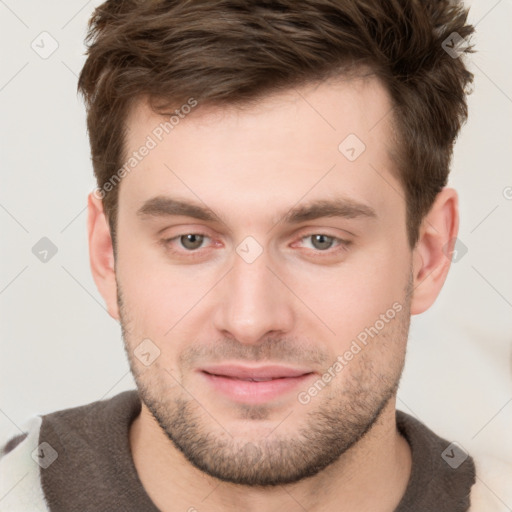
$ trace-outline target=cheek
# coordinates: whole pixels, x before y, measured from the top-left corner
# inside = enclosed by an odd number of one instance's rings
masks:
[[[174,333],[186,326],[188,313],[192,319],[194,308],[200,307],[199,302],[212,286],[212,270],[201,269],[197,266],[178,266],[169,264],[161,257],[155,259],[155,251],[130,242],[124,246],[116,267],[117,278],[122,294],[124,312],[132,327],[138,335],[164,341],[170,339]]]
[[[155,322],[162,328],[164,324],[169,323],[170,319],[165,319],[167,313],[172,310],[168,301],[172,295],[168,293],[171,284],[162,276],[148,256],[147,250],[132,237],[120,237],[119,242],[118,260],[116,264],[116,274],[118,283],[122,296],[124,314],[137,331],[149,337],[149,333],[156,335]]]
[[[300,274],[295,274],[296,292],[319,318],[313,315],[307,315],[311,318],[310,329],[315,330],[314,322],[321,324],[320,320],[336,334],[330,332],[322,327],[326,333],[326,339],[335,339],[336,349],[341,350],[364,329],[373,325],[384,314],[398,304],[403,307],[408,277],[406,272],[408,252],[385,247],[379,250],[376,246],[373,250],[365,251],[338,267],[317,273],[314,278],[309,278],[301,285]]]

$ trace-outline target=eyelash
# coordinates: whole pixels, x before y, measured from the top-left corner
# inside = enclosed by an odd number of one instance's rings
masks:
[[[323,254],[331,256],[347,250],[352,243],[351,241],[346,240],[323,233],[317,232],[302,236],[298,239],[301,241],[312,237],[316,235],[322,235],[332,240],[338,246],[334,250],[330,248],[325,250],[309,249],[315,253],[315,257],[323,257]],[[178,240],[182,237],[188,235],[195,235],[202,236],[206,239],[210,239],[210,237],[204,233],[196,232],[190,232],[188,233],[183,233],[168,239],[163,239],[162,244],[167,248],[176,240]],[[189,250],[185,249],[181,250],[170,249],[172,253],[195,257],[195,256],[199,257],[201,248],[193,250]]]

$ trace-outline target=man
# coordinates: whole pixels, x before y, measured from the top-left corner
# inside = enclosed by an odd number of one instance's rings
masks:
[[[453,144],[467,113],[464,89],[473,79],[462,61],[472,31],[464,7],[447,2],[306,0],[106,2],[95,10],[88,32],[89,51],[78,85],[86,100],[91,151],[98,188],[90,195],[88,228],[92,274],[111,316],[120,321],[127,355],[138,388],[102,401],[33,418],[25,435],[10,440],[4,447],[0,469],[12,482],[25,476],[0,504],[7,510],[288,511],[430,511],[507,510],[507,481],[492,480],[492,494],[481,485],[485,466],[396,407],[396,395],[404,363],[410,316],[427,310],[437,298],[447,275],[458,228],[457,193],[446,186]]]

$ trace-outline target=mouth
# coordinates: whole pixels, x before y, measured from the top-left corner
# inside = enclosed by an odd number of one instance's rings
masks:
[[[199,371],[209,386],[215,391],[236,402],[245,403],[264,403],[297,390],[301,385],[305,386],[306,381],[316,374],[312,370],[303,368],[296,368],[274,365],[270,366],[252,367],[237,365],[217,365],[201,368]]]

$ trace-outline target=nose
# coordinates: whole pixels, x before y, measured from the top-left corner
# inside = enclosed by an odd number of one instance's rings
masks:
[[[276,275],[277,273],[269,259],[265,250],[258,258],[250,263],[235,252],[233,267],[219,284],[221,288],[214,316],[214,327],[224,336],[235,338],[240,344],[256,344],[271,334],[275,336],[289,332],[292,328],[294,320],[293,295]]]

